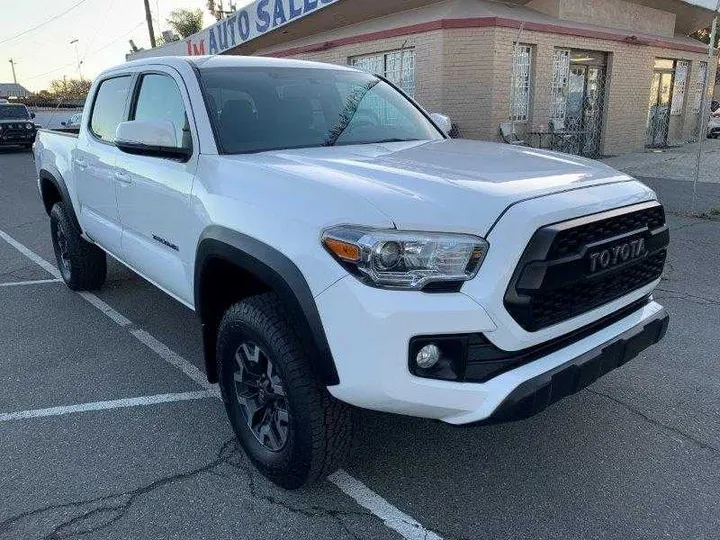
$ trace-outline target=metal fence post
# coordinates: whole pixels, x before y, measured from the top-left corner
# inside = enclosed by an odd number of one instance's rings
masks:
[[[707,91],[711,71],[710,67],[714,61],[715,43],[717,34],[718,20],[718,13],[720,10],[720,0],[718,0],[714,11],[714,15],[708,50],[708,64],[707,72],[703,86],[701,106],[701,114],[699,126],[698,141],[698,149],[695,176],[693,183],[693,190],[691,208],[691,213],[695,213],[696,209],[697,195],[697,185],[699,181],[703,148],[707,133],[708,100]],[[715,61],[715,66],[717,70],[717,61]]]

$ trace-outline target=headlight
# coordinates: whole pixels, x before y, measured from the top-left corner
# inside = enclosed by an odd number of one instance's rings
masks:
[[[25,128],[29,130],[34,128],[33,124],[29,123],[28,122],[25,126]]]
[[[470,235],[421,232],[406,232],[394,230],[380,230],[349,226],[337,226],[323,232],[322,243],[331,254],[350,271],[367,283],[376,287],[419,290],[431,283],[446,282],[452,290],[452,285],[472,279],[476,274],[488,250],[488,243],[482,238]]]

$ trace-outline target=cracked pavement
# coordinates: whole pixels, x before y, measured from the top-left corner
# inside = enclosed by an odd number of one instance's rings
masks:
[[[667,339],[579,394],[562,401],[530,420],[504,425],[460,428],[418,419],[362,411],[359,437],[345,469],[394,505],[445,539],[526,538],[715,538],[720,527],[720,341],[720,222],[670,215],[672,241],[669,262],[656,296],[672,315]],[[329,482],[298,492],[284,492],[260,476],[237,447],[220,404],[214,398],[0,423],[0,539],[26,539],[254,538],[373,539],[400,537]],[[58,283],[0,289],[0,344],[0,412],[4,412],[174,392],[196,391],[198,387]],[[98,297],[202,369],[201,340],[194,314],[119,265],[111,261],[108,282]],[[0,162],[0,227],[47,260],[53,260],[47,222],[37,195],[30,153],[1,151]],[[45,279],[50,276],[0,240],[0,282]]]

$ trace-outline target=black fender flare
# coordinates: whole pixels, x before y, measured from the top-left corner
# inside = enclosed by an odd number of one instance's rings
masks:
[[[206,324],[209,318],[202,296],[202,273],[213,258],[223,259],[251,274],[271,288],[283,301],[295,323],[303,346],[309,351],[314,371],[325,386],[339,385],[339,378],[328,342],[312,292],[300,269],[286,256],[274,248],[244,234],[216,225],[211,225],[201,234],[196,252],[194,280],[195,308],[202,322],[206,373],[212,382],[216,381],[215,354],[215,329]]]
[[[42,181],[49,181],[56,188],[60,195],[62,202],[64,202],[70,214],[70,218],[78,231],[82,231],[67,187],[63,177],[55,168],[51,166],[40,168],[38,176],[41,182],[40,184],[41,196],[45,206],[45,195],[42,191]],[[49,216],[51,208],[45,207],[46,212]]]

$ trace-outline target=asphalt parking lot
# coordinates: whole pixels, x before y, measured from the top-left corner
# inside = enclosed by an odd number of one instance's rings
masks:
[[[0,150],[0,521],[0,539],[273,538],[437,538],[452,539],[523,538],[718,538],[720,523],[720,222],[673,216],[671,258],[658,295],[672,316],[666,340],[584,391],[523,422],[487,427],[457,428],[425,420],[367,412],[361,413],[362,432],[342,474],[305,491],[287,492],[275,487],[254,471],[236,445],[214,388],[203,383],[200,335],[194,314],[115,262],[110,262],[107,285],[95,295],[77,295],[56,279],[47,217],[38,198],[31,152]]]

